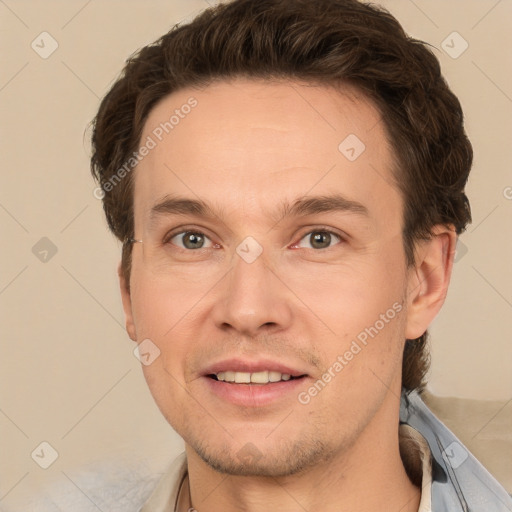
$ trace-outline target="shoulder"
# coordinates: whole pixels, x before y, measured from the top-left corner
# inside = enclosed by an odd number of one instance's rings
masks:
[[[112,512],[137,512],[147,500],[162,477],[162,473],[153,473],[147,464],[116,460],[98,463],[79,469],[62,471],[49,485],[21,497],[14,503],[10,504],[10,508],[2,509],[2,512],[60,512],[64,510],[76,512],[87,512],[100,510]]]
[[[455,512],[467,510],[484,510],[488,512],[503,512],[512,510],[512,498],[498,482],[444,423],[438,419],[416,392],[402,393],[400,413],[400,422],[417,430],[427,441],[432,457],[432,480],[431,497],[433,512],[448,510]]]

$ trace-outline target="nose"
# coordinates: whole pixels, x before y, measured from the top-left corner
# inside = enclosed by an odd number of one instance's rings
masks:
[[[264,333],[271,333],[285,330],[290,326],[292,319],[291,301],[293,296],[276,271],[266,264],[266,260],[263,254],[250,264],[235,253],[233,260],[233,266],[231,270],[223,281],[221,290],[212,312],[214,321],[217,327],[225,331],[231,330],[239,334],[251,337]]]

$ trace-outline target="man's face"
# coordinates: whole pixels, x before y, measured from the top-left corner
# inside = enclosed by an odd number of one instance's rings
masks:
[[[130,334],[139,342],[148,339],[162,352],[143,372],[160,410],[188,445],[214,468],[236,474],[287,475],[347,450],[363,432],[387,417],[397,419],[401,358],[406,331],[408,274],[402,240],[402,198],[392,180],[392,158],[380,116],[368,100],[349,87],[337,92],[325,86],[240,80],[213,84],[203,90],[187,89],[169,95],[153,109],[145,125],[141,146],[150,138],[156,143],[134,172],[135,237],[143,242],[134,244],[129,297],[125,294]],[[191,210],[174,199],[204,202],[210,211]],[[179,118],[167,135],[161,126],[175,113]],[[192,108],[182,108],[192,96],[198,103]]]

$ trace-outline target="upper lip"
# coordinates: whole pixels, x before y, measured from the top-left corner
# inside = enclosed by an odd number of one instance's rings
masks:
[[[286,364],[270,359],[262,359],[252,360],[237,358],[230,358],[212,364],[206,368],[203,373],[205,375],[209,375],[216,374],[220,372],[231,371],[253,373],[264,371],[275,371],[284,374],[288,374],[294,377],[304,376],[308,373],[290,365]]]

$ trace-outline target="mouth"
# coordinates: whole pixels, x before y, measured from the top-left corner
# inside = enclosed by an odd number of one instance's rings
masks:
[[[266,370],[255,372],[244,372],[228,370],[206,375],[208,377],[217,381],[235,384],[249,384],[266,385],[283,381],[297,380],[306,377],[306,374],[294,376],[288,373],[283,373],[273,370]]]
[[[284,401],[291,401],[295,399],[300,387],[304,387],[304,382],[309,378],[308,374],[296,367],[269,360],[249,361],[236,358],[214,364],[206,369],[203,374],[203,381],[211,397],[238,406],[248,408],[267,406],[278,403],[282,405]]]

